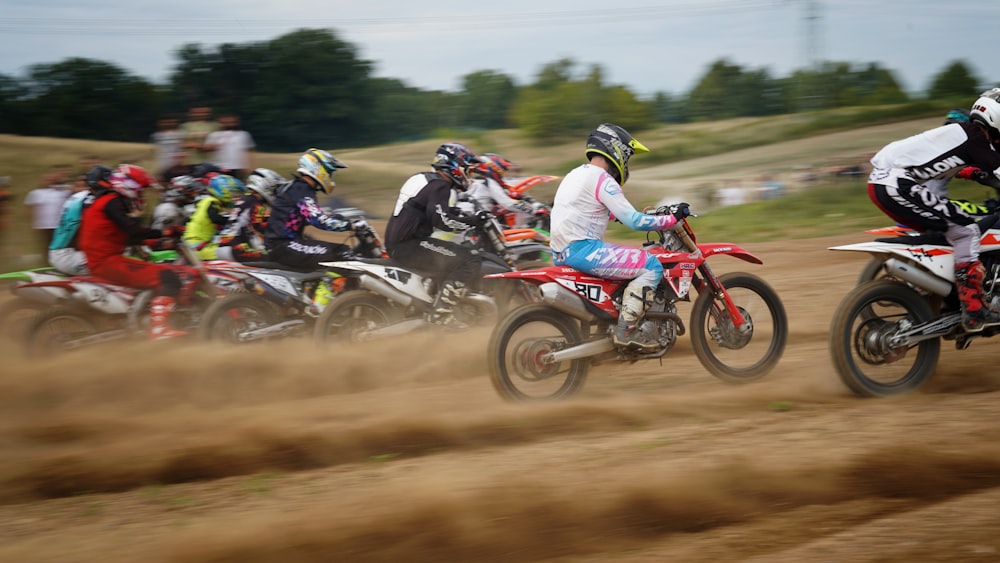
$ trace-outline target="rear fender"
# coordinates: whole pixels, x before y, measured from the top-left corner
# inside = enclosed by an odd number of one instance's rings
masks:
[[[914,245],[898,244],[874,241],[839,246],[829,247],[829,250],[839,251],[862,252],[884,261],[892,257],[900,259],[937,275],[945,279],[952,279],[954,268],[954,256],[952,247],[937,245]]]

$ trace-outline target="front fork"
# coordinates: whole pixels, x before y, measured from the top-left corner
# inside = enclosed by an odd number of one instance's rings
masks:
[[[732,300],[722,283],[709,266],[706,260],[698,268],[713,295],[713,310],[720,315],[723,309],[727,312],[734,326],[740,334],[747,334],[752,328],[743,316],[740,310]],[[685,221],[673,232],[691,253],[701,253],[691,234],[690,228]],[[698,288],[700,292],[703,288]]]

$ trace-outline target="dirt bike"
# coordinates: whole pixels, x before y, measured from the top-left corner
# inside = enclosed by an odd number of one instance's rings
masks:
[[[337,273],[323,269],[294,270],[279,263],[251,263],[245,273],[247,277],[242,281],[246,291],[226,296],[212,304],[205,312],[200,322],[199,333],[204,340],[217,340],[232,343],[242,343],[297,335],[311,330],[315,320],[334,297],[344,290],[346,280]],[[349,244],[356,256],[374,259],[387,257],[379,235],[366,223],[360,223],[354,228],[349,238],[355,241]]]
[[[534,214],[527,219],[523,225],[518,224],[520,218],[518,214],[508,210],[498,209],[496,213],[501,223],[509,229],[525,229],[537,231],[547,236],[551,228],[551,206],[545,204],[536,200],[527,194],[527,190],[536,185],[560,179],[558,176],[542,175],[528,177],[506,188],[510,194],[530,204],[534,210]]]
[[[953,340],[958,350],[966,349],[974,339],[1000,334],[1000,327],[988,327],[979,333],[967,333],[961,326],[961,310],[955,287],[953,250],[940,232],[916,236],[903,236],[829,248],[836,251],[864,252],[873,255],[890,276],[868,281],[854,288],[840,304],[832,320],[829,344],[834,366],[840,379],[856,395],[867,397],[883,397],[919,389],[933,374],[939,357],[941,340]],[[980,258],[986,269],[984,285],[986,302],[1000,308],[1000,229],[997,215],[990,215],[978,222],[982,233]]]
[[[346,340],[358,341],[403,334],[429,326],[427,318],[432,311],[441,276],[436,272],[427,272],[401,266],[391,260],[362,260],[324,263],[327,268],[347,279],[346,289],[333,300],[316,322],[314,335],[321,342]],[[551,261],[551,251],[547,245],[534,242],[509,243],[504,235],[504,229],[495,216],[481,210],[479,216],[484,222],[473,236],[467,237],[468,243],[480,250],[482,275],[545,266]],[[459,322],[472,325],[495,319],[500,312],[516,303],[530,302],[538,297],[531,287],[513,280],[485,280],[482,287],[468,293],[460,302],[454,313]]]
[[[859,285],[872,280],[884,277],[892,277],[891,272],[887,272],[883,265],[883,260],[876,256],[867,263],[859,275],[858,280]],[[897,224],[892,226],[866,230],[865,233],[879,236],[880,238],[906,236],[920,236],[923,232],[902,224]],[[963,209],[970,215],[977,218],[982,218],[992,214],[994,210],[1000,207],[1000,202],[992,198],[986,200],[981,204],[962,202]]]
[[[105,342],[125,339],[147,332],[149,307],[154,291],[150,289],[137,289],[114,284],[95,276],[75,276],[18,285],[18,291],[56,290],[61,294],[51,306],[38,313],[27,328],[25,342],[28,355],[37,357],[48,356]],[[242,266],[236,263],[219,261],[203,262],[186,245],[176,244],[178,252],[186,262],[198,270],[200,276],[187,299],[179,299],[176,311],[170,316],[173,328],[190,331],[195,327],[203,311],[217,296],[239,290]]]
[[[689,301],[692,287],[699,293],[691,311],[692,343],[697,358],[708,371],[724,381],[738,383],[754,380],[768,373],[780,359],[786,343],[788,328],[784,306],[775,291],[759,277],[744,272],[716,276],[706,261],[712,256],[727,255],[758,265],[763,261],[739,246],[728,243],[698,244],[686,217],[670,230],[650,232],[644,247],[664,265],[664,274],[654,291],[652,302],[639,329],[658,344],[654,352],[617,348],[612,341],[627,280],[605,280],[568,267],[553,266],[531,271],[503,273],[487,277],[519,280],[539,286],[541,301],[512,311],[493,329],[487,354],[492,385],[502,398],[512,401],[565,398],[581,391],[591,366],[607,361],[630,362],[664,357],[687,331],[675,305],[680,301]],[[666,214],[676,212],[676,206],[657,208],[653,213]]]
[[[10,282],[9,289],[15,297],[0,305],[0,324],[3,328],[3,336],[11,340],[22,339],[32,319],[39,312],[67,297],[69,292],[60,285],[39,284],[38,282],[49,282],[67,279],[68,275],[50,267],[45,267],[0,274],[0,283]],[[134,249],[131,254],[156,263],[168,263],[177,260],[177,254],[174,250],[158,251]]]

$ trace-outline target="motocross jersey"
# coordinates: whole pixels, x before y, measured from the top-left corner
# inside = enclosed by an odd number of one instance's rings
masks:
[[[602,240],[612,215],[633,230],[647,231],[668,229],[677,222],[672,215],[649,215],[637,211],[624,195],[621,187],[603,168],[587,163],[573,170],[563,179],[556,192],[551,214],[551,249],[557,253],[562,252],[570,243],[582,240]]]
[[[233,215],[234,219],[225,227],[220,234],[222,244],[228,244],[232,241],[254,243],[253,241],[264,234],[270,213],[270,206],[265,202],[252,195],[248,195],[239,199],[234,208]]]
[[[472,181],[466,193],[469,199],[478,203],[480,207],[487,210],[491,210],[494,205],[498,205],[502,208],[509,211],[525,213],[532,213],[533,209],[529,203],[517,200],[511,197],[501,184],[490,178],[483,178]]]
[[[197,250],[212,242],[219,229],[229,221],[229,217],[222,212],[219,200],[210,196],[206,196],[197,201],[195,211],[187,223],[183,235],[183,241],[189,246]]]
[[[277,193],[273,203],[265,232],[265,240],[293,240],[303,238],[303,232],[308,224],[325,231],[347,231],[352,223],[337,216],[327,214],[318,204],[315,198],[316,190],[299,177],[290,183],[282,187]]]
[[[980,127],[973,123],[953,123],[934,128],[913,136],[890,143],[872,157],[871,162],[873,169],[869,177],[869,183],[900,188],[899,181],[904,180],[917,184],[928,186],[938,192],[944,191],[942,181],[946,182],[970,165],[988,171],[1000,178],[1000,153],[996,152]]]
[[[85,200],[93,195],[88,191],[80,191],[69,197],[63,206],[59,225],[56,229],[51,243],[49,247],[50,250],[57,250],[75,247],[78,232],[83,210],[85,204]]]
[[[85,253],[92,271],[110,258],[122,256],[130,242],[145,239],[162,237],[162,231],[142,227],[138,220],[128,214],[128,209],[123,197],[114,192],[107,192],[99,197],[83,211],[78,241],[79,249]]]
[[[385,244],[387,248],[404,241],[431,237],[435,228],[446,231],[457,232],[465,231],[475,227],[478,223],[471,218],[461,214],[450,204],[453,199],[452,183],[435,172],[413,174],[402,186],[392,215],[387,222]]]

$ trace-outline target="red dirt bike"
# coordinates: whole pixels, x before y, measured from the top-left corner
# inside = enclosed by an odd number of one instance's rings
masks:
[[[570,397],[581,390],[591,365],[609,361],[632,362],[637,360],[662,358],[685,332],[684,324],[677,311],[676,302],[689,300],[692,286],[698,293],[691,312],[692,344],[697,358],[708,371],[724,381],[738,383],[754,380],[768,373],[778,363],[786,344],[788,328],[784,307],[776,292],[765,281],[747,272],[715,275],[705,260],[714,255],[728,255],[758,265],[763,261],[739,246],[728,243],[698,244],[687,218],[668,231],[655,231],[658,240],[648,240],[643,247],[658,258],[664,267],[664,275],[655,289],[653,301],[639,328],[659,344],[653,353],[616,348],[610,337],[617,323],[622,294],[629,281],[601,279],[564,266],[492,274],[485,278],[511,278],[539,286],[540,301],[511,311],[496,326],[489,342],[488,359],[493,388],[506,400],[519,401]],[[655,214],[669,214],[677,209],[673,206],[656,208]]]

